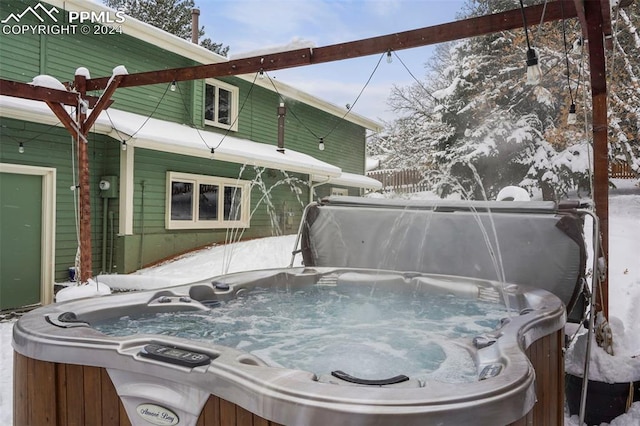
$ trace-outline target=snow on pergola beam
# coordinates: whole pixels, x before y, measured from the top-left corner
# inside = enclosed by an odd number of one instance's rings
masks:
[[[33,100],[47,101],[75,107],[78,105],[79,97],[79,93],[54,89],[46,87],[33,85],[4,79],[0,79],[0,95],[3,95]],[[89,108],[93,108],[99,99],[93,96],[85,96],[84,99],[88,102]]]

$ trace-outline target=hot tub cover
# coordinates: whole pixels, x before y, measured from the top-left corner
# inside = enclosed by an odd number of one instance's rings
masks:
[[[327,197],[317,204],[310,205],[301,226],[302,253],[305,266],[318,266],[370,268],[464,276],[532,286],[550,291],[560,298],[570,312],[576,304],[584,275],[586,258],[581,218],[576,212],[575,205],[559,206],[553,202],[516,202],[423,200],[418,201],[370,199],[355,197]],[[572,319],[579,319],[581,312],[572,314]]]

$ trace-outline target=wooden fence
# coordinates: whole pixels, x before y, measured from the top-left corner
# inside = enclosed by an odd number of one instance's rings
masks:
[[[637,174],[632,171],[630,165],[626,162],[610,162],[610,170],[609,174],[610,178],[615,178],[632,179],[637,177]]]
[[[409,169],[397,170],[388,169],[384,170],[378,170],[367,172],[367,176],[382,182],[382,191],[386,192],[407,193],[414,193],[428,190],[427,184],[423,180],[423,172],[418,169]],[[632,171],[630,165],[625,162],[610,162],[609,178],[635,179],[639,176]]]
[[[367,172],[367,176],[382,182],[382,190],[386,192],[409,193],[419,192],[427,190],[427,186],[423,179],[422,171],[417,169],[406,169],[402,170],[378,170]]]

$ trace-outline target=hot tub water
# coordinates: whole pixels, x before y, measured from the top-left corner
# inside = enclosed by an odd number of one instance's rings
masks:
[[[470,351],[470,342],[474,336],[495,330],[506,313],[504,305],[443,294],[413,294],[401,291],[391,292],[371,286],[358,286],[354,288],[313,286],[291,291],[256,288],[234,299],[215,303],[210,311],[193,311],[151,314],[140,316],[131,315],[91,324],[106,335],[125,336],[144,333],[173,336],[233,347],[257,356],[269,365],[313,372],[317,375],[325,375],[337,369],[363,379],[378,379],[402,374],[421,381],[436,380],[451,383],[470,382],[478,380],[477,368]]]

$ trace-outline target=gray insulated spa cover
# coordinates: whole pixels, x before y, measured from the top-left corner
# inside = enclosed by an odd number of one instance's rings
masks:
[[[546,289],[559,297],[571,309],[579,289],[579,282],[584,273],[586,260],[581,218],[571,209],[558,209],[554,202],[489,202],[430,200],[419,201],[370,199],[353,197],[328,197],[318,204],[310,206],[302,225],[302,252],[305,266],[350,267],[422,272],[462,276],[501,281]]]

